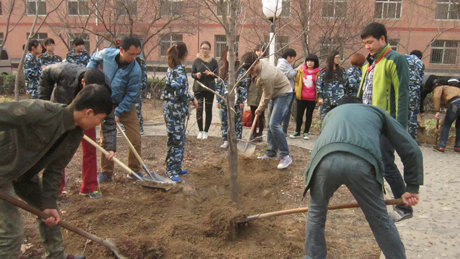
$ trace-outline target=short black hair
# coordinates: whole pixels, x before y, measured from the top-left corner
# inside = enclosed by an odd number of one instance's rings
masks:
[[[286,48],[282,55],[282,58],[287,59],[289,57],[296,57],[296,52],[295,50],[291,48],[287,48],[287,50]]]
[[[98,69],[89,69],[85,71],[83,78],[85,80],[85,84],[87,85],[92,84],[106,85],[109,86],[107,83],[107,81],[104,73]]]
[[[208,41],[202,41],[200,45],[200,49],[203,45],[208,45],[211,50],[211,43]]]
[[[319,66],[319,60],[317,56],[318,55],[313,54],[309,54],[305,59],[305,60],[304,64],[305,63],[308,61],[313,61],[314,63],[314,68],[318,68]]]
[[[27,50],[30,51],[32,50],[32,47],[38,47],[40,43],[39,42],[37,39],[30,39],[27,44]]]
[[[369,24],[362,30],[361,35],[361,39],[367,38],[367,37],[371,36],[377,39],[378,39],[382,36],[384,36],[385,40],[386,43],[387,41],[387,31],[384,25],[380,23],[374,22]]]
[[[247,70],[254,64],[254,63],[258,61],[258,56],[253,52],[247,52],[241,57],[242,67]]]
[[[126,51],[132,46],[136,47],[134,48],[139,48],[141,47],[141,43],[139,39],[135,37],[131,36],[126,36],[122,38],[120,46],[121,47]]]
[[[353,103],[362,103],[362,99],[361,101],[359,98],[352,96],[350,96],[346,95],[342,97],[339,102],[338,105]]]
[[[410,53],[410,55],[414,55],[416,56],[420,59],[422,59],[423,55],[423,53],[419,50],[412,50]]]
[[[55,44],[55,43],[54,39],[50,38],[45,38],[47,39],[43,40],[43,45],[45,46],[53,44]]]
[[[75,110],[80,111],[86,109],[92,109],[95,114],[99,114],[103,113],[107,115],[111,113],[113,106],[110,89],[103,85],[95,84],[89,84],[84,87],[77,95],[74,99],[72,103]]]
[[[75,38],[73,42],[73,45],[76,46],[83,45],[85,44],[83,39],[81,38]]]

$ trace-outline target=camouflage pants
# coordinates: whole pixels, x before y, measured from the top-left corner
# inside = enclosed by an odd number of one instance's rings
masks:
[[[167,173],[168,177],[177,176],[182,169],[182,161],[184,156],[185,138],[185,119],[187,115],[182,106],[182,104],[178,104],[168,101],[164,101],[163,105],[163,109],[164,117],[166,125],[168,137],[167,142],[167,154],[165,162],[166,166]]]
[[[27,83],[26,86],[26,92],[30,97],[32,99],[38,99],[38,82],[36,83]]]
[[[3,200],[0,200],[0,258],[11,259],[15,259],[19,258],[21,245],[23,242],[23,229],[21,217],[17,207]],[[51,259],[62,259],[67,257],[64,251],[62,235],[59,226],[55,226],[51,227],[46,225],[41,219],[37,218],[42,244],[46,252],[46,258]],[[22,182],[14,185],[14,190],[12,184],[8,183],[0,186],[1,191],[14,196],[16,192],[19,197],[34,207],[39,207],[38,201],[36,198],[40,191],[40,187],[38,181],[38,175],[31,180]]]
[[[408,127],[408,131],[411,136],[415,139],[416,139],[418,126],[417,121],[417,116],[419,112],[420,108],[420,96],[414,96],[410,95],[409,98],[409,110]]]
[[[228,124],[227,109],[226,105],[222,104],[221,103],[220,113],[221,123],[222,139],[225,141],[229,140],[228,139],[227,135],[228,131]],[[235,116],[235,132],[238,139],[242,139],[242,118],[243,112],[239,105],[235,105],[234,108],[236,113]]]
[[[320,106],[320,115],[321,121],[322,121],[329,111],[336,107],[337,106],[329,104],[325,102]]]
[[[140,98],[140,99],[135,105],[137,110],[137,114],[139,119],[140,130],[142,133],[143,129],[143,123],[142,106],[142,98]]]

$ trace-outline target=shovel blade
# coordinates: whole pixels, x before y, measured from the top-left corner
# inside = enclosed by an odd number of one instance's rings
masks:
[[[243,140],[239,140],[237,146],[238,152],[243,155],[246,156],[250,156],[254,153],[256,148],[256,144]]]
[[[177,183],[168,178],[162,176],[154,172],[150,172],[149,174],[144,176],[143,179],[144,181],[148,181],[153,182],[160,184],[171,184],[173,185]]]

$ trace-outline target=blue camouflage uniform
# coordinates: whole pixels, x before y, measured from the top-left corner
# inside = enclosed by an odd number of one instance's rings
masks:
[[[333,78],[329,82],[325,82],[324,76],[325,78],[326,71],[323,69],[320,73],[317,80],[316,85],[317,97],[323,99],[323,103],[320,108],[320,116],[322,121],[329,111],[336,107],[345,94],[347,87],[347,78],[345,72],[343,71],[342,79],[339,80],[336,72],[333,73]]]
[[[86,66],[89,62],[91,57],[90,56],[87,51],[83,51],[79,54],[75,53],[75,52],[73,49],[72,51],[68,53],[66,57],[66,61],[70,63],[74,63]]]
[[[46,52],[45,52],[41,55],[40,59],[42,67],[43,65],[46,66],[53,64],[62,62],[62,58],[60,56],[54,55],[50,55]]]
[[[238,139],[242,139],[242,123],[243,109],[241,109],[239,105],[244,103],[246,101],[248,93],[248,89],[250,82],[249,76],[246,75],[239,83],[236,90],[236,95],[235,104],[234,108],[236,113],[235,116],[235,132]],[[221,104],[220,111],[222,138],[226,142],[228,139],[227,135],[228,131],[228,125],[227,108],[223,99],[217,96],[216,98],[217,102]],[[216,87],[216,92],[223,96],[227,93],[228,79],[224,83],[221,79]],[[242,68],[237,71],[236,82],[246,74],[246,70]]]
[[[36,57],[31,53],[28,53],[25,57],[24,66],[24,70],[23,68],[24,74],[26,87],[26,91],[29,96],[34,99],[38,99],[38,86],[41,73],[42,72],[40,59]]]
[[[139,119],[140,127],[140,132],[142,133],[144,132],[143,125],[142,105],[142,97],[147,87],[147,69],[145,61],[139,58],[138,57],[137,61],[141,67],[142,73],[142,78],[139,96],[137,101],[135,105],[136,105],[137,113]]]
[[[406,54],[405,56],[408,62],[409,66],[409,107],[408,130],[409,134],[416,140],[418,124],[417,123],[417,116],[420,110],[421,100],[421,87],[425,68],[423,63],[417,56],[413,55]]]
[[[362,70],[354,66],[351,66],[347,71],[346,75],[348,83],[348,85],[346,91],[346,95],[354,97],[356,97],[358,92],[361,80],[362,74]]]
[[[163,103],[163,112],[168,134],[167,146],[168,146],[167,154],[165,164],[166,162],[167,177],[178,177],[182,169],[182,161],[184,156],[185,136],[185,120],[189,115],[189,103],[195,98],[188,90],[188,81],[185,68],[183,65],[178,65],[173,69],[168,67],[166,78],[165,87],[162,95]]]

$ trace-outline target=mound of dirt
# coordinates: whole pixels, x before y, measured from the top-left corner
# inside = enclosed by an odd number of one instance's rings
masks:
[[[306,206],[308,199],[301,200],[304,186],[304,171],[310,152],[301,148],[291,147],[291,153],[295,160],[288,169],[281,171],[276,169],[277,161],[261,161],[254,158],[239,158],[239,204],[233,203],[230,198],[229,170],[225,152],[219,148],[220,140],[211,138],[205,141],[188,138],[183,168],[189,170],[189,174],[183,177],[184,181],[176,188],[167,192],[143,188],[126,179],[126,172],[116,166],[115,182],[99,186],[104,196],[99,199],[91,199],[78,195],[81,180],[80,171],[81,155],[79,150],[67,170],[67,193],[59,200],[63,220],[102,238],[110,238],[115,242],[121,253],[129,258],[300,258],[304,255],[305,214],[299,214],[256,220],[249,225],[241,227],[237,223],[242,221],[247,215]],[[379,249],[359,208],[329,212],[326,231],[329,257],[370,258],[379,258]],[[84,254],[90,259],[114,258],[109,250],[93,242],[88,242],[83,238],[73,233],[63,230],[67,252],[73,254]],[[164,155],[166,151],[166,137],[143,137],[143,156],[149,168],[164,175]],[[27,242],[24,247],[24,258],[37,258],[43,254],[32,216],[26,214],[25,221]],[[341,188],[331,200],[331,204],[349,202],[354,199],[346,189]],[[120,138],[117,155],[124,162],[127,157],[127,146]],[[255,151],[262,154],[266,146],[260,143]]]

